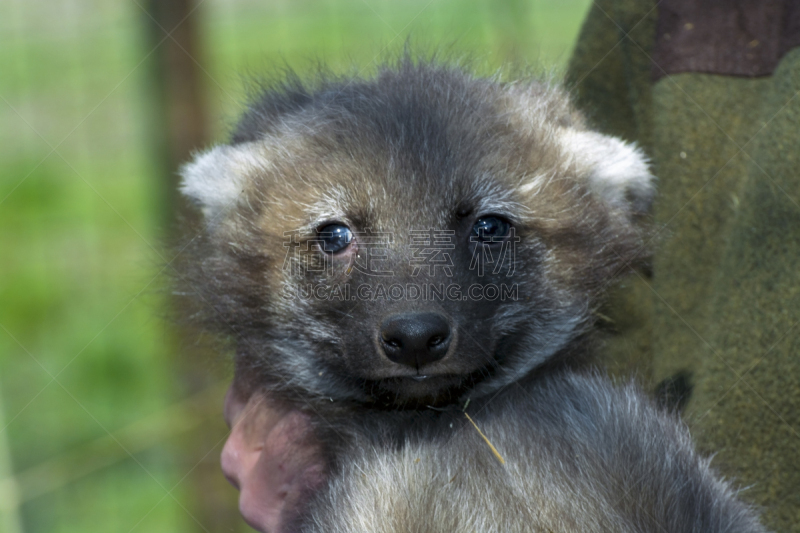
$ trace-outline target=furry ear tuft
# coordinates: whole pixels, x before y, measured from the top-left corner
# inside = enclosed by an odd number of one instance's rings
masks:
[[[200,208],[208,224],[212,225],[220,220],[228,210],[237,204],[244,190],[247,174],[253,170],[265,167],[266,163],[252,147],[244,145],[220,145],[196,156],[193,161],[184,165],[179,172],[183,178],[179,190]]]
[[[563,144],[581,169],[586,172],[589,187],[612,206],[626,212],[631,216],[647,213],[650,209],[655,193],[655,178],[650,172],[648,159],[641,149],[634,144],[628,143],[618,138],[590,131],[567,130],[562,138]]]

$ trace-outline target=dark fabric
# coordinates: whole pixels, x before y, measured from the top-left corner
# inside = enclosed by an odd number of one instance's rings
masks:
[[[596,128],[640,143],[651,157],[660,190],[654,211],[652,272],[641,272],[624,282],[601,313],[610,335],[603,360],[614,374],[637,375],[676,407],[685,402],[684,416],[702,452],[715,456],[712,465],[745,489],[740,497],[759,506],[769,530],[800,532],[800,259],[800,46],[786,52],[768,76],[749,77],[699,73],[675,73],[653,82],[652,73],[659,13],[655,0],[596,0],[587,16],[566,76],[580,107],[586,110]],[[767,45],[774,50],[786,47],[788,31],[773,34]],[[785,28],[793,24],[797,35],[797,18],[784,18]]]
[[[704,337],[708,344],[686,420],[698,428],[698,441],[707,451],[717,453],[714,464],[738,479],[741,485],[751,487],[744,495],[764,506],[767,525],[774,531],[800,531],[800,137],[797,130],[800,123],[800,48],[795,48],[780,62],[762,95],[758,128],[743,151],[745,171],[737,189],[729,192],[734,212],[724,237],[724,244],[712,288]]]
[[[668,74],[691,72],[697,72],[749,77],[764,76],[772,73],[780,60],[791,48],[800,45],[800,0],[662,0],[658,6],[658,18],[652,70],[653,79],[657,80]]]

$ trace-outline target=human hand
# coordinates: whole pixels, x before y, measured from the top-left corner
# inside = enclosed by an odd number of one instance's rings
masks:
[[[221,455],[221,464],[224,475],[234,487],[240,491],[239,507],[245,521],[253,528],[264,533],[281,533],[304,511],[304,505],[325,480],[325,466],[320,445],[313,437],[308,415],[296,410],[285,409],[272,404],[263,395],[255,394],[248,399],[242,398],[233,385],[226,394],[224,412],[225,420],[232,429]]]

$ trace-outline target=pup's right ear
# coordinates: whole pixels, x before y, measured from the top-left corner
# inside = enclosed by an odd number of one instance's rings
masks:
[[[642,150],[634,144],[626,142],[616,137],[585,130],[566,129],[561,136],[562,142],[574,161],[583,169],[590,188],[613,207],[620,209],[630,215],[644,214],[649,211],[655,194],[655,179],[650,171],[649,160]]]
[[[236,205],[243,196],[247,176],[254,171],[266,167],[265,157],[259,157],[259,151],[250,143],[231,146],[221,145],[196,155],[194,160],[184,165],[180,171],[182,177],[180,191],[201,209],[207,224],[213,225],[221,220],[227,211]]]

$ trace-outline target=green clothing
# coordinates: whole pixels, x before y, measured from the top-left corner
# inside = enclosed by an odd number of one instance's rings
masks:
[[[716,454],[712,465],[746,490],[740,496],[762,508],[764,525],[775,531],[800,531],[800,94],[800,47],[786,53],[771,76],[752,78],[693,73],[672,74],[653,82],[651,74],[658,10],[652,0],[596,0],[583,27],[567,76],[579,105],[599,129],[640,143],[651,156],[660,191],[655,205],[652,277],[640,273],[612,295],[609,313],[618,333],[608,340],[606,362],[613,373],[635,373],[655,384],[681,371],[691,372],[694,389],[683,415],[704,454]]]

